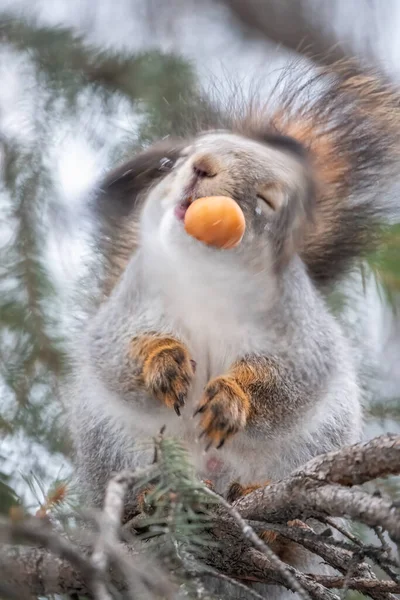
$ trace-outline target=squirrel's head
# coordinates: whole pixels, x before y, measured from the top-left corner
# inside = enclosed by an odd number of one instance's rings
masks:
[[[329,286],[352,268],[355,260],[375,248],[377,225],[383,223],[393,209],[397,215],[397,206],[387,202],[387,194],[398,173],[399,95],[393,85],[375,71],[365,72],[351,61],[340,61],[335,65],[315,70],[289,69],[266,103],[237,115],[229,109],[212,125],[228,127],[231,131],[216,130],[201,134],[197,133],[202,124],[194,122],[195,135],[186,141],[166,139],[150,147],[111,173],[103,183],[94,203],[94,213],[99,217],[103,255],[108,265],[102,288],[107,296],[136,250],[140,236],[148,248],[157,240],[182,256],[206,257],[214,262],[258,256],[280,269],[298,251],[314,282],[321,286]],[[216,195],[230,195],[242,208],[246,221],[246,233],[240,245],[230,250],[219,250],[208,247],[185,233],[182,218],[187,198]],[[143,219],[138,226],[140,211]],[[306,226],[312,217],[312,227]]]
[[[271,257],[271,264],[277,268],[286,262],[297,248],[307,221],[311,218],[314,202],[313,186],[306,155],[302,147],[291,138],[273,135],[250,137],[223,131],[215,131],[199,135],[181,147],[174,160],[167,157],[161,159],[161,165],[169,170],[149,191],[145,200],[141,223],[142,242],[148,248],[155,243],[164,251],[196,258],[209,257],[210,261],[231,257],[253,261],[255,257]],[[184,227],[185,213],[191,201],[204,196],[228,196],[234,199],[242,209],[246,222],[245,234],[240,244],[235,249],[223,250],[208,246],[188,235]]]

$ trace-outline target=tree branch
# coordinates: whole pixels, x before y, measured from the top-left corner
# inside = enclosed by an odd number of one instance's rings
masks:
[[[400,583],[389,581],[382,581],[369,579],[357,578],[353,577],[347,581],[347,587],[354,590],[370,595],[370,593],[375,591],[384,592],[389,592],[393,594],[400,594]],[[316,575],[309,575],[312,579],[327,588],[342,589],[345,583],[345,577],[326,576]]]
[[[211,490],[207,489],[207,494],[218,500],[224,507],[236,522],[239,527],[244,538],[247,538],[258,551],[265,555],[271,564],[278,572],[287,587],[298,594],[303,600],[309,600],[309,596],[293,574],[287,565],[281,561],[265,542],[256,534],[252,528],[241,516],[239,512],[224,499],[219,497],[216,493]]]
[[[310,0],[217,0],[229,8],[237,23],[245,35],[259,38],[282,46],[292,51],[309,56],[315,62],[325,65],[353,56],[354,52],[347,43],[339,42],[332,26],[333,8],[333,2],[320,4],[318,12]],[[372,59],[373,54],[370,45],[366,45],[365,50],[368,54],[368,58]],[[374,19],[372,14],[370,21],[374,25]]]
[[[367,443],[354,445],[317,457],[286,479],[255,491],[236,502],[235,506],[245,519],[283,522],[297,518],[302,513],[319,516],[351,517],[373,527],[381,525],[386,529],[394,540],[400,539],[400,510],[395,504],[358,490],[347,490],[349,486],[365,483],[377,478],[400,474],[400,436],[389,434],[375,438]]]
[[[400,439],[398,435],[386,434],[365,443],[344,448],[339,451],[329,453],[318,457],[309,462],[305,467],[297,471],[299,475],[317,478],[326,483],[334,483],[346,486],[360,485],[377,478],[398,474],[400,469]]]
[[[197,573],[208,575],[210,566],[216,576],[246,582],[254,581],[302,589],[303,596],[318,600],[338,600],[333,589],[351,589],[365,593],[375,600],[388,600],[400,591],[399,566],[380,533],[381,541],[378,546],[366,544],[350,533],[339,539],[332,537],[332,528],[316,534],[311,526],[289,526],[286,521],[294,519],[317,519],[347,533],[330,517],[350,517],[374,528],[379,527],[389,532],[393,540],[400,540],[400,509],[395,503],[355,487],[379,477],[400,473],[400,436],[384,435],[364,444],[358,444],[314,459],[285,479],[255,491],[231,505],[207,489],[206,494],[219,500],[209,532],[211,543],[203,560],[207,564]],[[100,535],[84,548],[51,529],[39,519],[17,522],[0,522],[2,594],[12,599],[16,584],[22,598],[28,594],[45,595],[53,593],[97,594],[98,599],[106,596],[111,585],[120,586],[124,583],[132,590],[138,581],[151,589],[154,579],[148,568],[141,565],[141,549],[132,549],[129,555],[125,550],[126,546],[120,541],[120,525],[124,496],[128,488],[138,485],[141,473],[128,473],[117,474],[110,482],[100,523]],[[256,534],[269,529],[309,552],[316,554],[328,566],[338,571],[338,575],[325,576],[303,573],[296,568],[284,565]],[[363,560],[366,556],[386,571],[390,581],[379,581],[368,564]],[[38,548],[11,549],[9,545],[23,542],[42,546]],[[168,585],[164,579],[159,585],[164,592]],[[93,545],[95,549],[92,559],[87,558]]]

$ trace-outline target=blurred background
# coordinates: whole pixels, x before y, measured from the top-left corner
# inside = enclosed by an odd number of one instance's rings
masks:
[[[258,93],[264,98],[284,67],[296,60],[308,61],[307,52],[316,56],[316,62],[353,55],[380,66],[395,82],[400,82],[400,3],[396,0],[214,0],[103,0],[97,3],[92,0],[0,0],[0,512],[5,513],[17,502],[33,513],[40,508],[60,481],[68,481],[71,472],[69,443],[58,398],[58,386],[68,367],[67,353],[73,350],[74,331],[84,319],[84,303],[95,291],[96,248],[93,244],[90,216],[85,210],[91,189],[106,170],[154,139],[183,131],[198,110],[212,111],[238,96],[246,98]],[[398,292],[400,288],[400,227],[389,227],[382,250],[370,258],[369,265],[355,274],[332,298],[332,306],[355,342],[365,393],[368,438],[385,431],[400,432],[400,321],[398,315]],[[397,495],[397,481],[383,484]]]

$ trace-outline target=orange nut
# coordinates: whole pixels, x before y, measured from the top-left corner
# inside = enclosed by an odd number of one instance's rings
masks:
[[[238,204],[231,198],[223,196],[212,196],[196,199],[189,207],[186,212],[184,222],[185,229],[188,234],[200,241],[208,245],[223,249],[228,249],[236,247],[242,240],[245,230],[245,219],[242,211]]]

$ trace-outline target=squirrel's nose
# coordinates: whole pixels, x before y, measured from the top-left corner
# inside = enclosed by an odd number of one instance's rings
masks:
[[[209,154],[202,154],[194,157],[192,165],[193,170],[195,174],[199,177],[204,178],[208,178],[215,177],[219,170],[218,160]]]

